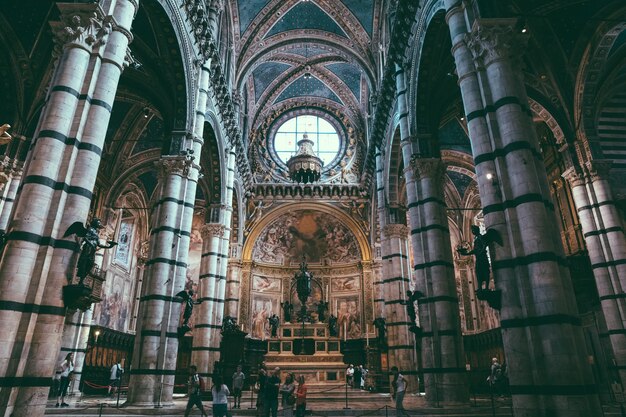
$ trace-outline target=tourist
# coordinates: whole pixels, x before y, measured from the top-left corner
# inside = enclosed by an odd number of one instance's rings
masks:
[[[255,390],[257,393],[257,403],[256,401],[257,416],[262,417],[264,416],[264,392],[265,386],[267,379],[267,373],[265,363],[261,362],[259,365],[257,380],[255,386]]]
[[[490,386],[491,392],[501,396],[502,394],[501,390],[502,376],[502,367],[496,357],[492,357],[492,364],[490,370],[490,377],[489,375],[488,380]]]
[[[360,389],[364,389],[368,371],[363,365],[359,365],[361,377],[360,380]]]
[[[295,385],[293,375],[291,373],[286,376],[285,382],[280,388],[281,400],[281,404],[283,408],[283,417],[293,417],[293,408],[296,402],[295,394]]]
[[[197,372],[197,367],[194,365],[190,365],[190,374],[188,382],[188,389],[189,397],[184,416],[188,417],[194,405],[200,409],[202,416],[208,416],[204,409],[201,397],[203,385],[203,381]]]
[[[110,373],[110,382],[108,388],[107,396],[114,395],[117,391],[121,385],[121,378],[123,373],[123,369],[119,361],[112,366]]]
[[[298,376],[298,386],[296,392],[296,417],[304,417],[306,410],[306,403],[307,387],[305,383],[305,379],[303,375]]]
[[[354,369],[353,380],[353,388],[355,389],[359,389],[362,375],[361,370],[362,370],[362,366],[361,365],[357,365]]]
[[[64,399],[67,394],[67,391],[71,380],[70,375],[74,368],[73,361],[73,353],[68,353],[63,361],[59,366],[58,370],[60,371],[60,381],[59,388],[57,396],[57,401],[54,407],[69,407],[69,404],[65,403]]]
[[[349,386],[352,386],[353,384],[354,372],[354,368],[352,364],[350,364],[346,371],[346,381]]]
[[[214,384],[211,391],[212,395],[213,402],[212,403],[213,417],[227,417],[228,396],[230,393],[227,386],[223,383],[221,375],[216,375],[213,379]]]
[[[240,408],[241,399],[243,386],[244,385],[245,375],[242,371],[241,365],[238,365],[236,371],[232,377],[232,382],[234,402],[233,408]]]
[[[265,417],[269,417],[271,412],[272,417],[277,417],[278,405],[278,398],[280,383],[280,367],[275,367],[270,377],[267,378],[263,392],[264,400],[264,413]]]
[[[393,390],[392,398],[395,398],[396,415],[401,416],[404,409],[403,405],[403,401],[405,393],[407,386],[407,382],[396,366],[392,366],[391,370],[394,377],[392,384]]]

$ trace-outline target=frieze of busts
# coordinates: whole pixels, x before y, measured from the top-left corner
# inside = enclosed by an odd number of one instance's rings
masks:
[[[478,65],[482,67],[486,67],[497,61],[504,60],[512,60],[512,63],[515,68],[521,68],[521,55],[528,41],[528,36],[522,33],[517,27],[518,19],[478,19],[474,24],[471,32],[465,35],[465,41]]]

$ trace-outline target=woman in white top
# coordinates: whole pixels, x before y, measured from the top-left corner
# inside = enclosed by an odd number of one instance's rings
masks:
[[[60,384],[55,407],[69,407],[69,404],[65,403],[64,399],[67,393],[70,381],[70,374],[73,370],[73,353],[68,353],[65,358],[63,362],[59,365],[58,372],[60,372]]]
[[[213,413],[213,417],[226,417],[227,413],[228,396],[230,393],[228,387],[224,384],[221,376],[216,376],[213,378],[214,384],[212,388],[212,396],[213,400],[212,405]]]

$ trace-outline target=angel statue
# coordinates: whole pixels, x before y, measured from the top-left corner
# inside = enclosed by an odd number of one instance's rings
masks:
[[[98,230],[104,227],[99,218],[94,217],[86,228],[81,222],[74,222],[67,230],[63,236],[64,238],[73,235],[75,235],[82,238],[80,255],[78,260],[76,276],[80,279],[78,285],[83,285],[83,281],[92,270],[95,263],[95,258],[96,252],[99,248],[108,249],[118,244],[114,241],[108,241],[105,245],[101,244],[99,239]]]
[[[475,274],[478,280],[479,286],[478,290],[480,291],[489,289],[490,270],[490,263],[488,253],[488,246],[493,242],[495,242],[502,246],[502,240],[499,233],[494,229],[488,229],[485,234],[481,234],[479,226],[473,225],[471,227],[471,231],[474,236],[473,247],[471,251],[464,247],[457,247],[457,252],[462,255],[466,256],[471,255],[475,255]]]
[[[201,300],[197,301],[193,300],[194,292],[193,288],[188,290],[184,290],[177,293],[176,296],[182,298],[185,305],[183,316],[183,325],[180,327],[186,327],[190,329],[188,325],[189,320],[192,314],[194,305],[199,304],[203,301]]]

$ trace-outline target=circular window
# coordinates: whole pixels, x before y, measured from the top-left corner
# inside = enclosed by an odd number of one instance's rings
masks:
[[[321,158],[326,168],[336,157],[340,148],[340,141],[339,136],[336,130],[329,122],[322,118],[314,115],[300,115],[292,118],[283,123],[278,129],[274,137],[274,148],[280,160],[286,163],[298,150],[297,142],[301,139],[306,132],[308,138],[314,142],[313,148],[319,158]]]

